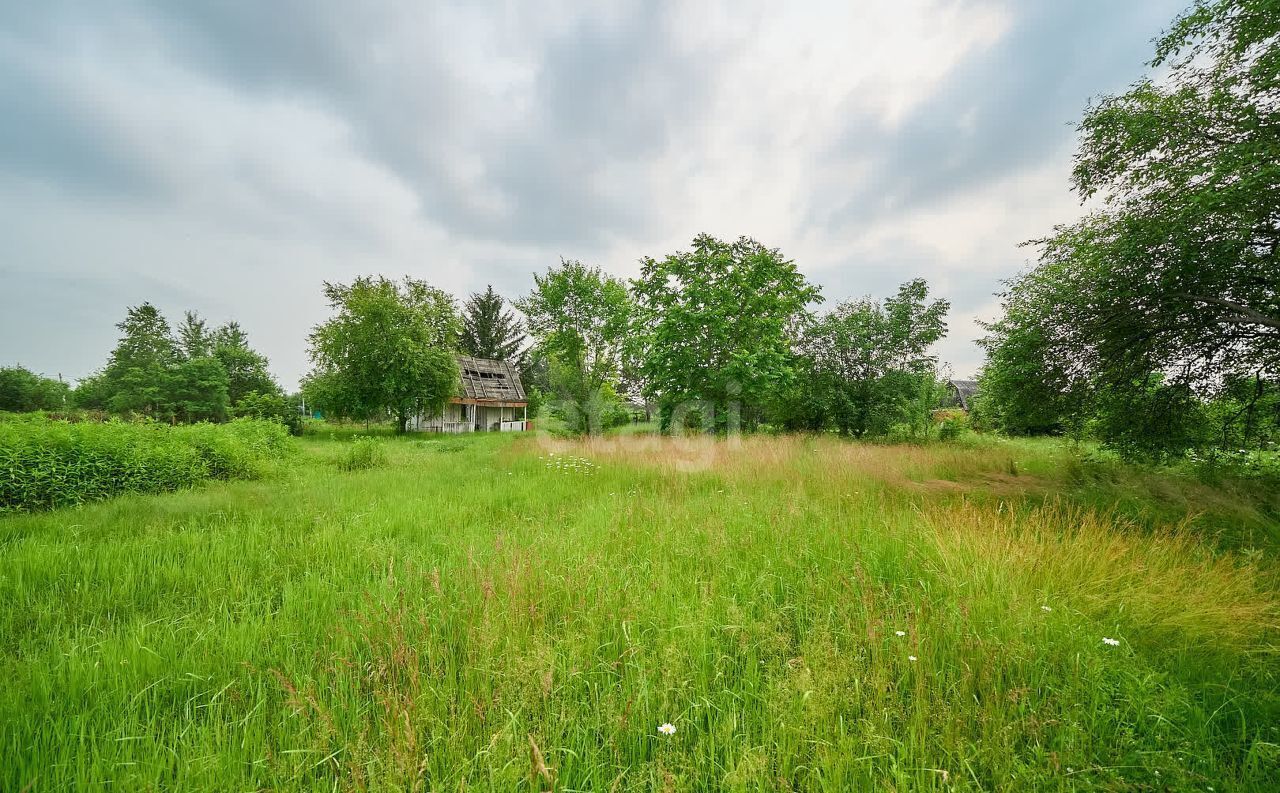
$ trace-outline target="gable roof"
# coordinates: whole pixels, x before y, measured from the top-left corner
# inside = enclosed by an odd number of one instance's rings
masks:
[[[461,377],[461,397],[466,399],[523,402],[527,400],[517,369],[505,361],[459,355],[458,360]]]
[[[967,410],[970,408],[970,403],[978,390],[978,381],[972,380],[948,380],[949,384],[955,391],[962,407]]]

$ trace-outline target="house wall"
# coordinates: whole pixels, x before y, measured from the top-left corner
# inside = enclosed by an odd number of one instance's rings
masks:
[[[478,431],[521,431],[527,428],[527,423],[523,421],[523,408],[470,405],[466,406],[467,416],[463,418],[463,405],[451,403],[446,405],[441,414],[430,416],[417,416],[409,422],[409,430],[416,431],[456,433]]]

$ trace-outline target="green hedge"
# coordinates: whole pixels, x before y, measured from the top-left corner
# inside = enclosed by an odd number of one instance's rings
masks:
[[[210,479],[254,479],[262,476],[291,449],[287,430],[277,422],[242,418],[224,425],[202,424],[172,427],[167,425],[114,422],[75,424],[32,417],[25,420],[0,422],[0,513],[48,509],[94,501],[125,493],[154,493],[186,488]]]

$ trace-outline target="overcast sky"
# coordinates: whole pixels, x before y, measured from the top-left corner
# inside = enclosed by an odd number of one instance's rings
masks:
[[[104,364],[126,307],[150,300],[176,321],[188,307],[215,322],[238,319],[287,389],[307,370],[305,336],[327,314],[320,283],[371,273],[422,278],[461,297],[490,283],[508,298],[529,291],[532,275],[568,256],[632,277],[640,257],[686,248],[695,234],[750,235],[793,258],[832,303],[849,297],[887,295],[906,279],[921,276],[953,303],[950,335],[938,351],[960,377],[981,366],[975,319],[994,317],[999,280],[1026,267],[1029,252],[1018,244],[1080,214],[1068,184],[1076,121],[1091,96],[1121,90],[1142,74],[1152,43],[1187,0],[1027,0],[662,3],[538,3],[314,2],[60,2],[0,4],[0,361],[75,380]]]

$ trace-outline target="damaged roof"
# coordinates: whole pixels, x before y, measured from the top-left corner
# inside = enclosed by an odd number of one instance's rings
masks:
[[[517,369],[506,361],[470,357],[459,355],[458,360],[460,369],[462,390],[461,398],[485,401],[506,401],[523,402],[527,401],[524,389]]]

